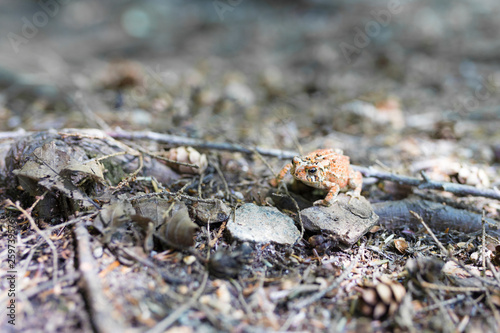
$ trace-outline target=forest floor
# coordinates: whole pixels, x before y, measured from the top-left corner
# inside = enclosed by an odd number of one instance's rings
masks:
[[[45,25],[40,20],[45,12],[38,2],[18,4],[0,12],[0,29],[7,37],[0,42],[0,221],[1,331],[46,332],[273,332],[496,332],[500,331],[500,46],[498,39],[500,6],[492,1],[456,1],[447,5],[430,1],[336,1],[332,4],[321,1],[196,1],[189,4],[129,1],[56,3]],[[364,175],[361,199],[348,200],[343,193],[330,208],[313,206],[313,201],[324,199],[326,192],[294,182],[289,174],[278,188],[269,184],[292,157],[323,149],[341,149],[355,169]],[[311,210],[318,214],[312,220],[330,225],[317,230],[310,226]],[[40,25],[30,30],[25,23]]]

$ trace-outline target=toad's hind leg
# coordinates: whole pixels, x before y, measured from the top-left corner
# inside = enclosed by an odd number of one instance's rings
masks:
[[[346,193],[347,195],[351,196],[349,203],[350,203],[353,198],[355,198],[360,199],[361,195],[362,185],[363,180],[362,175],[359,171],[355,171],[351,168],[350,167],[349,174],[349,178],[348,187],[353,190]]]

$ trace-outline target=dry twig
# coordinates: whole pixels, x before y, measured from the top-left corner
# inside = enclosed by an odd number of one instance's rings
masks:
[[[486,249],[486,229],[485,212],[483,208],[481,223],[482,221],[482,251],[481,249],[482,265],[483,270],[482,272],[483,276],[485,275],[486,271],[486,257],[485,253]]]
[[[249,154],[254,153],[252,149],[247,148],[242,145],[229,143],[225,142],[221,143],[210,142],[202,140],[178,136],[147,131],[128,132],[124,131],[118,131],[116,132],[108,132],[107,134],[116,139],[139,140],[150,140],[166,144],[177,145],[184,145],[204,149],[211,149],[220,150],[235,151]],[[279,149],[257,148],[254,149],[261,154],[267,156],[274,156],[283,159],[287,159],[297,155],[297,153],[290,151],[284,151]]]
[[[416,187],[420,189],[428,189],[441,190],[460,195],[465,195],[480,196],[500,200],[500,191],[493,189],[482,189],[467,185],[452,183],[448,182],[434,181],[427,177],[425,173],[422,173],[423,179],[413,177],[398,175],[392,173],[380,171],[370,168],[353,165],[353,169],[361,172],[366,177],[373,177],[382,180],[387,180],[401,184]]]
[[[420,215],[413,211],[410,211],[411,214],[420,221],[421,224],[423,225],[427,232],[432,238],[441,250],[446,256],[451,257],[451,254],[443,245],[437,238],[430,228],[428,226]]]
[[[145,154],[154,158],[160,160],[170,163],[179,165],[191,167],[197,169],[201,168],[196,164],[194,164],[183,162],[178,161],[166,158],[167,157],[161,156],[155,152],[151,152],[147,150],[140,147],[139,145],[133,144],[132,147],[137,150],[144,154]]]
[[[90,236],[85,226],[81,223],[75,225],[74,232],[77,244],[78,262],[78,266],[81,276],[82,287],[85,294],[84,298],[91,313],[91,317],[93,328],[96,332],[125,332],[121,324],[114,320],[110,313],[111,306],[108,301],[104,296],[101,284],[99,279],[95,261],[91,251]]]
[[[222,143],[210,142],[204,140],[146,131],[129,132],[125,131],[109,131],[105,133],[115,139],[138,140],[149,140],[176,146],[184,145],[204,149],[210,149],[232,151],[240,152],[250,154],[257,152],[261,155],[275,157],[281,159],[290,159],[300,154],[294,151],[289,151],[278,149],[262,148],[258,147],[252,148],[248,148],[242,145],[225,142]],[[465,195],[480,196],[500,200],[500,191],[496,189],[482,189],[471,186],[447,182],[435,181],[427,177],[425,173],[422,173],[423,180],[415,177],[404,176],[360,166],[352,165],[353,169],[360,172],[366,177],[373,177],[382,180],[387,180],[401,184],[416,187],[420,189],[428,189],[441,190],[460,195]],[[14,132],[3,132],[0,138],[17,138],[32,134],[29,132],[18,131]]]
[[[181,198],[186,200],[190,200],[196,202],[212,203],[216,203],[220,202],[220,199],[213,198],[209,199],[203,199],[176,192],[173,192],[163,191],[161,192],[157,192],[138,195],[128,198],[127,201],[131,201],[156,196],[161,196],[163,195],[178,198],[176,197]]]
[[[189,145],[193,147],[220,150],[236,151],[250,154],[256,152],[262,155],[276,157],[282,159],[290,159],[300,154],[294,151],[288,151],[277,149],[269,149],[256,147],[251,149],[239,144],[209,142],[202,140],[146,131],[142,132],[129,132],[121,131],[119,132],[108,132],[108,135],[116,139],[143,140],[151,140],[167,144],[178,145]],[[413,177],[398,175],[393,173],[380,171],[370,168],[360,166],[352,165],[353,169],[359,171],[366,177],[373,177],[382,180],[389,180],[400,184],[413,186],[422,189],[429,189],[442,190],[459,195],[465,195],[480,196],[500,200],[500,191],[493,189],[482,189],[471,186],[447,182],[435,181],[428,178],[424,172],[422,175],[423,179]]]
[[[212,163],[213,166],[221,179],[222,183],[223,182],[225,193],[225,198],[228,199],[230,198],[231,193],[229,190],[228,184],[221,169],[220,168],[217,161],[213,162],[215,163]]]
[[[52,241],[49,236],[47,236],[45,232],[40,229],[31,215],[31,211],[36,205],[44,196],[40,196],[31,207],[27,210],[23,209],[20,205],[19,200],[14,203],[8,198],[5,202],[5,206],[8,207],[10,206],[15,208],[21,212],[24,217],[28,220],[32,228],[46,241],[50,248],[53,256],[53,277],[54,285],[58,284],[57,283],[58,265],[58,258],[57,249],[55,245]]]
[[[131,181],[135,179],[137,175],[142,169],[144,164],[143,163],[143,158],[141,154],[138,155],[139,161],[139,165],[137,169],[126,177],[117,185],[113,187],[113,192],[117,192],[118,191],[128,184]]]
[[[441,302],[439,303],[441,304],[435,304],[427,306],[416,311],[417,315],[419,313],[423,313],[435,310],[441,306],[445,306],[452,305],[456,303],[461,302],[464,300],[465,300],[465,296],[461,294],[459,295],[458,295],[454,298]]]
[[[284,189],[286,193],[286,194],[273,193],[274,196],[288,198],[293,202],[296,209],[299,222],[301,229],[301,234],[299,238],[296,240],[298,241],[303,238],[304,233],[305,231],[302,218],[301,211],[296,200],[291,196],[285,186]]]
[[[463,293],[470,292],[482,292],[487,291],[487,288],[473,287],[458,287],[442,285],[438,285],[433,283],[431,283],[424,281],[420,281],[421,286],[428,289],[439,290],[451,292]]]
[[[494,286],[495,288],[499,288],[500,284],[496,281],[487,279],[476,275],[467,267],[461,262],[451,254],[437,238],[433,231],[429,228],[420,215],[410,210],[410,212],[413,216],[417,218],[436,243],[443,253],[461,268],[465,270],[470,276],[480,281],[485,284]]]
[[[224,221],[217,232],[214,239],[210,240],[208,246],[210,247],[208,248],[213,248],[222,235],[226,227],[228,221]]]

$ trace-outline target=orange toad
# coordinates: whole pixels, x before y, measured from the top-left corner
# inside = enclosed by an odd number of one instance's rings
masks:
[[[362,187],[362,174],[358,171],[354,171],[350,165],[349,157],[344,155],[341,150],[327,149],[319,149],[301,157],[297,156],[292,159],[292,163],[286,165],[281,171],[276,179],[271,180],[270,184],[275,188],[289,171],[294,178],[308,185],[316,188],[329,190],[325,199],[314,202],[314,205],[322,205],[329,206],[338,200],[337,196],[340,191],[350,191],[346,193],[352,197],[360,198],[360,194]]]

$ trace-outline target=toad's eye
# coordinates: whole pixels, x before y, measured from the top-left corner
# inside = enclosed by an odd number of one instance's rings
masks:
[[[307,171],[310,175],[314,175],[317,171],[317,168],[313,167],[311,169],[310,167]]]

